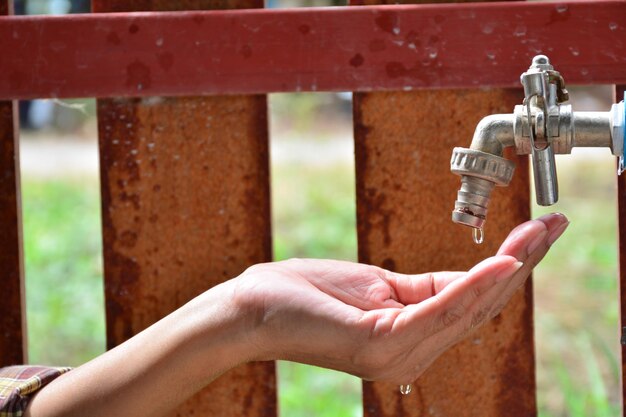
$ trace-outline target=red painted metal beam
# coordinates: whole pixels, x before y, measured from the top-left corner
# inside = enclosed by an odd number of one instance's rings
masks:
[[[89,97],[260,93],[286,91],[356,91],[416,89],[420,88],[503,87],[517,86],[519,75],[534,54],[543,53],[549,55],[569,84],[626,83],[626,0],[599,1],[484,3],[265,10],[213,11],[79,15],[56,17],[0,17],[0,53],[6,58],[0,61],[0,99],[44,97]]]

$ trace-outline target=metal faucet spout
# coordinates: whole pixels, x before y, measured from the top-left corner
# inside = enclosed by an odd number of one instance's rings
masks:
[[[513,114],[495,114],[484,117],[478,124],[475,130],[470,149],[477,150],[495,155],[501,156],[505,147],[515,146],[514,127],[515,118]]]

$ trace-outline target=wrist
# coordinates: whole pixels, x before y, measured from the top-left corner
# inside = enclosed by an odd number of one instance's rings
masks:
[[[196,378],[204,386],[228,370],[246,362],[263,359],[256,342],[257,336],[257,326],[242,304],[237,301],[236,289],[237,285],[236,278],[214,287],[192,300],[167,318],[180,330],[181,348],[185,350],[185,357],[190,358],[185,368],[198,371]]]

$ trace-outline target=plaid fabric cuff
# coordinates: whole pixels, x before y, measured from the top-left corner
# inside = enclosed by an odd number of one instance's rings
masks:
[[[0,368],[0,417],[21,417],[27,406],[31,395],[44,386],[62,374],[70,370],[72,368],[66,368],[35,366],[29,366],[13,366]]]

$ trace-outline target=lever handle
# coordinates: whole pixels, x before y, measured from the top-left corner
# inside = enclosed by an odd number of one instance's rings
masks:
[[[536,197],[537,203],[542,206],[549,206],[555,204],[558,200],[558,186],[556,169],[555,158],[552,146],[549,143],[544,149],[537,149],[536,146],[532,146],[532,159]]]

